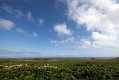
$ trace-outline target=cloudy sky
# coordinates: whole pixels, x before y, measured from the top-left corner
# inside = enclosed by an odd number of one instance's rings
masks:
[[[58,56],[67,57],[115,57],[119,56],[119,4],[118,0],[0,0],[0,57],[60,57]]]

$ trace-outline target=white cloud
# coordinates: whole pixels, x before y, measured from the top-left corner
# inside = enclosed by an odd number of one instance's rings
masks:
[[[35,32],[31,32],[22,28],[18,27],[20,28],[16,28],[16,32],[17,32],[27,37],[37,37],[38,35],[39,34]]]
[[[15,26],[15,23],[13,21],[5,19],[0,19],[0,27],[1,29],[10,30]]]
[[[38,22],[41,26],[44,22],[44,19],[40,18],[39,17]]]
[[[119,40],[115,38],[114,37],[114,36],[104,34],[97,32],[93,32],[92,34],[93,44],[91,44],[95,47],[104,47],[117,48],[119,47],[118,42],[119,44]]]
[[[16,28],[16,30],[18,33],[27,34],[28,34],[28,31],[27,31],[22,28]]]
[[[1,9],[10,14],[13,14],[14,12],[13,8],[9,6],[6,4],[2,4],[0,7]]]
[[[54,31],[58,33],[58,35],[72,35],[72,33],[70,29],[68,29],[66,24],[57,24],[56,26],[55,24]]]
[[[76,24],[83,25],[87,25],[82,27],[87,27],[85,28],[93,34],[90,37],[90,41],[92,44],[92,46],[97,47],[108,47],[119,48],[119,46],[116,44],[119,44],[119,3],[115,0],[67,0],[68,8],[68,15],[70,19],[71,19],[78,23]]]
[[[6,4],[2,4],[0,7],[0,9],[4,10],[3,11],[15,16],[15,17],[20,18],[25,16],[25,15],[22,11],[18,9],[14,9],[14,8]]]
[[[80,45],[77,47],[82,48],[91,48],[92,47],[92,43],[88,40],[81,39],[83,40],[80,41]]]
[[[44,19],[42,18],[38,18],[40,17],[36,18],[33,16],[33,12],[31,11],[29,11],[25,12],[16,8],[12,8],[14,7],[7,5],[9,4],[2,4],[0,7],[0,9],[4,11],[4,12],[14,16],[19,19],[22,19],[36,24],[41,25],[44,23]]]
[[[68,43],[74,43],[74,38],[72,37],[67,38],[62,40],[51,40],[51,44],[52,43],[58,46],[59,45],[66,45]]]
[[[36,21],[36,20],[33,15],[31,11],[29,11],[25,13],[21,10],[17,9],[14,8],[6,4],[2,4],[0,7],[0,9],[1,9],[9,14],[13,15],[17,18],[21,18],[26,20],[29,21]]]
[[[30,21],[34,21],[34,18],[31,12],[28,12],[26,16],[27,20]]]
[[[75,40],[75,38],[73,37],[68,37],[64,39],[51,40],[51,42],[50,40],[51,46],[56,47],[57,47],[57,48],[62,50],[63,49],[69,49],[67,50],[71,49],[69,50],[76,49],[80,49],[78,47],[80,46],[77,44],[80,44],[80,42]]]

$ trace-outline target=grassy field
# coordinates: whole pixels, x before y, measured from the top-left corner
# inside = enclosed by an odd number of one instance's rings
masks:
[[[0,62],[0,80],[119,80],[119,61],[117,60],[85,60],[81,60],[75,59],[77,60],[72,59],[56,60],[40,59],[42,60],[32,59],[28,60],[26,59],[22,60],[24,59],[15,60],[17,59],[1,59]]]

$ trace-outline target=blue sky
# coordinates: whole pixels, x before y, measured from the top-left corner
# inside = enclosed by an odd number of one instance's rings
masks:
[[[119,15],[114,13],[119,11],[119,3],[115,0],[90,0],[92,1],[84,0],[52,0],[0,0],[0,57],[54,57],[58,56],[67,57],[68,56],[73,57],[71,56],[78,57],[108,57],[112,56],[113,57],[117,57],[119,54],[118,55],[118,50],[119,46],[117,45],[119,42],[119,25],[118,23],[119,19]],[[102,6],[103,3],[106,6]]]

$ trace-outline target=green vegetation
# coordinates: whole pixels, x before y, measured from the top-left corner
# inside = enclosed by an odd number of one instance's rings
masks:
[[[0,80],[119,80],[119,62],[115,60],[111,60],[107,61],[103,60],[95,60],[85,61],[73,60],[75,61],[67,60],[58,61],[40,60],[29,60],[31,61],[24,60],[26,61],[20,60],[1,60],[0,63]]]

